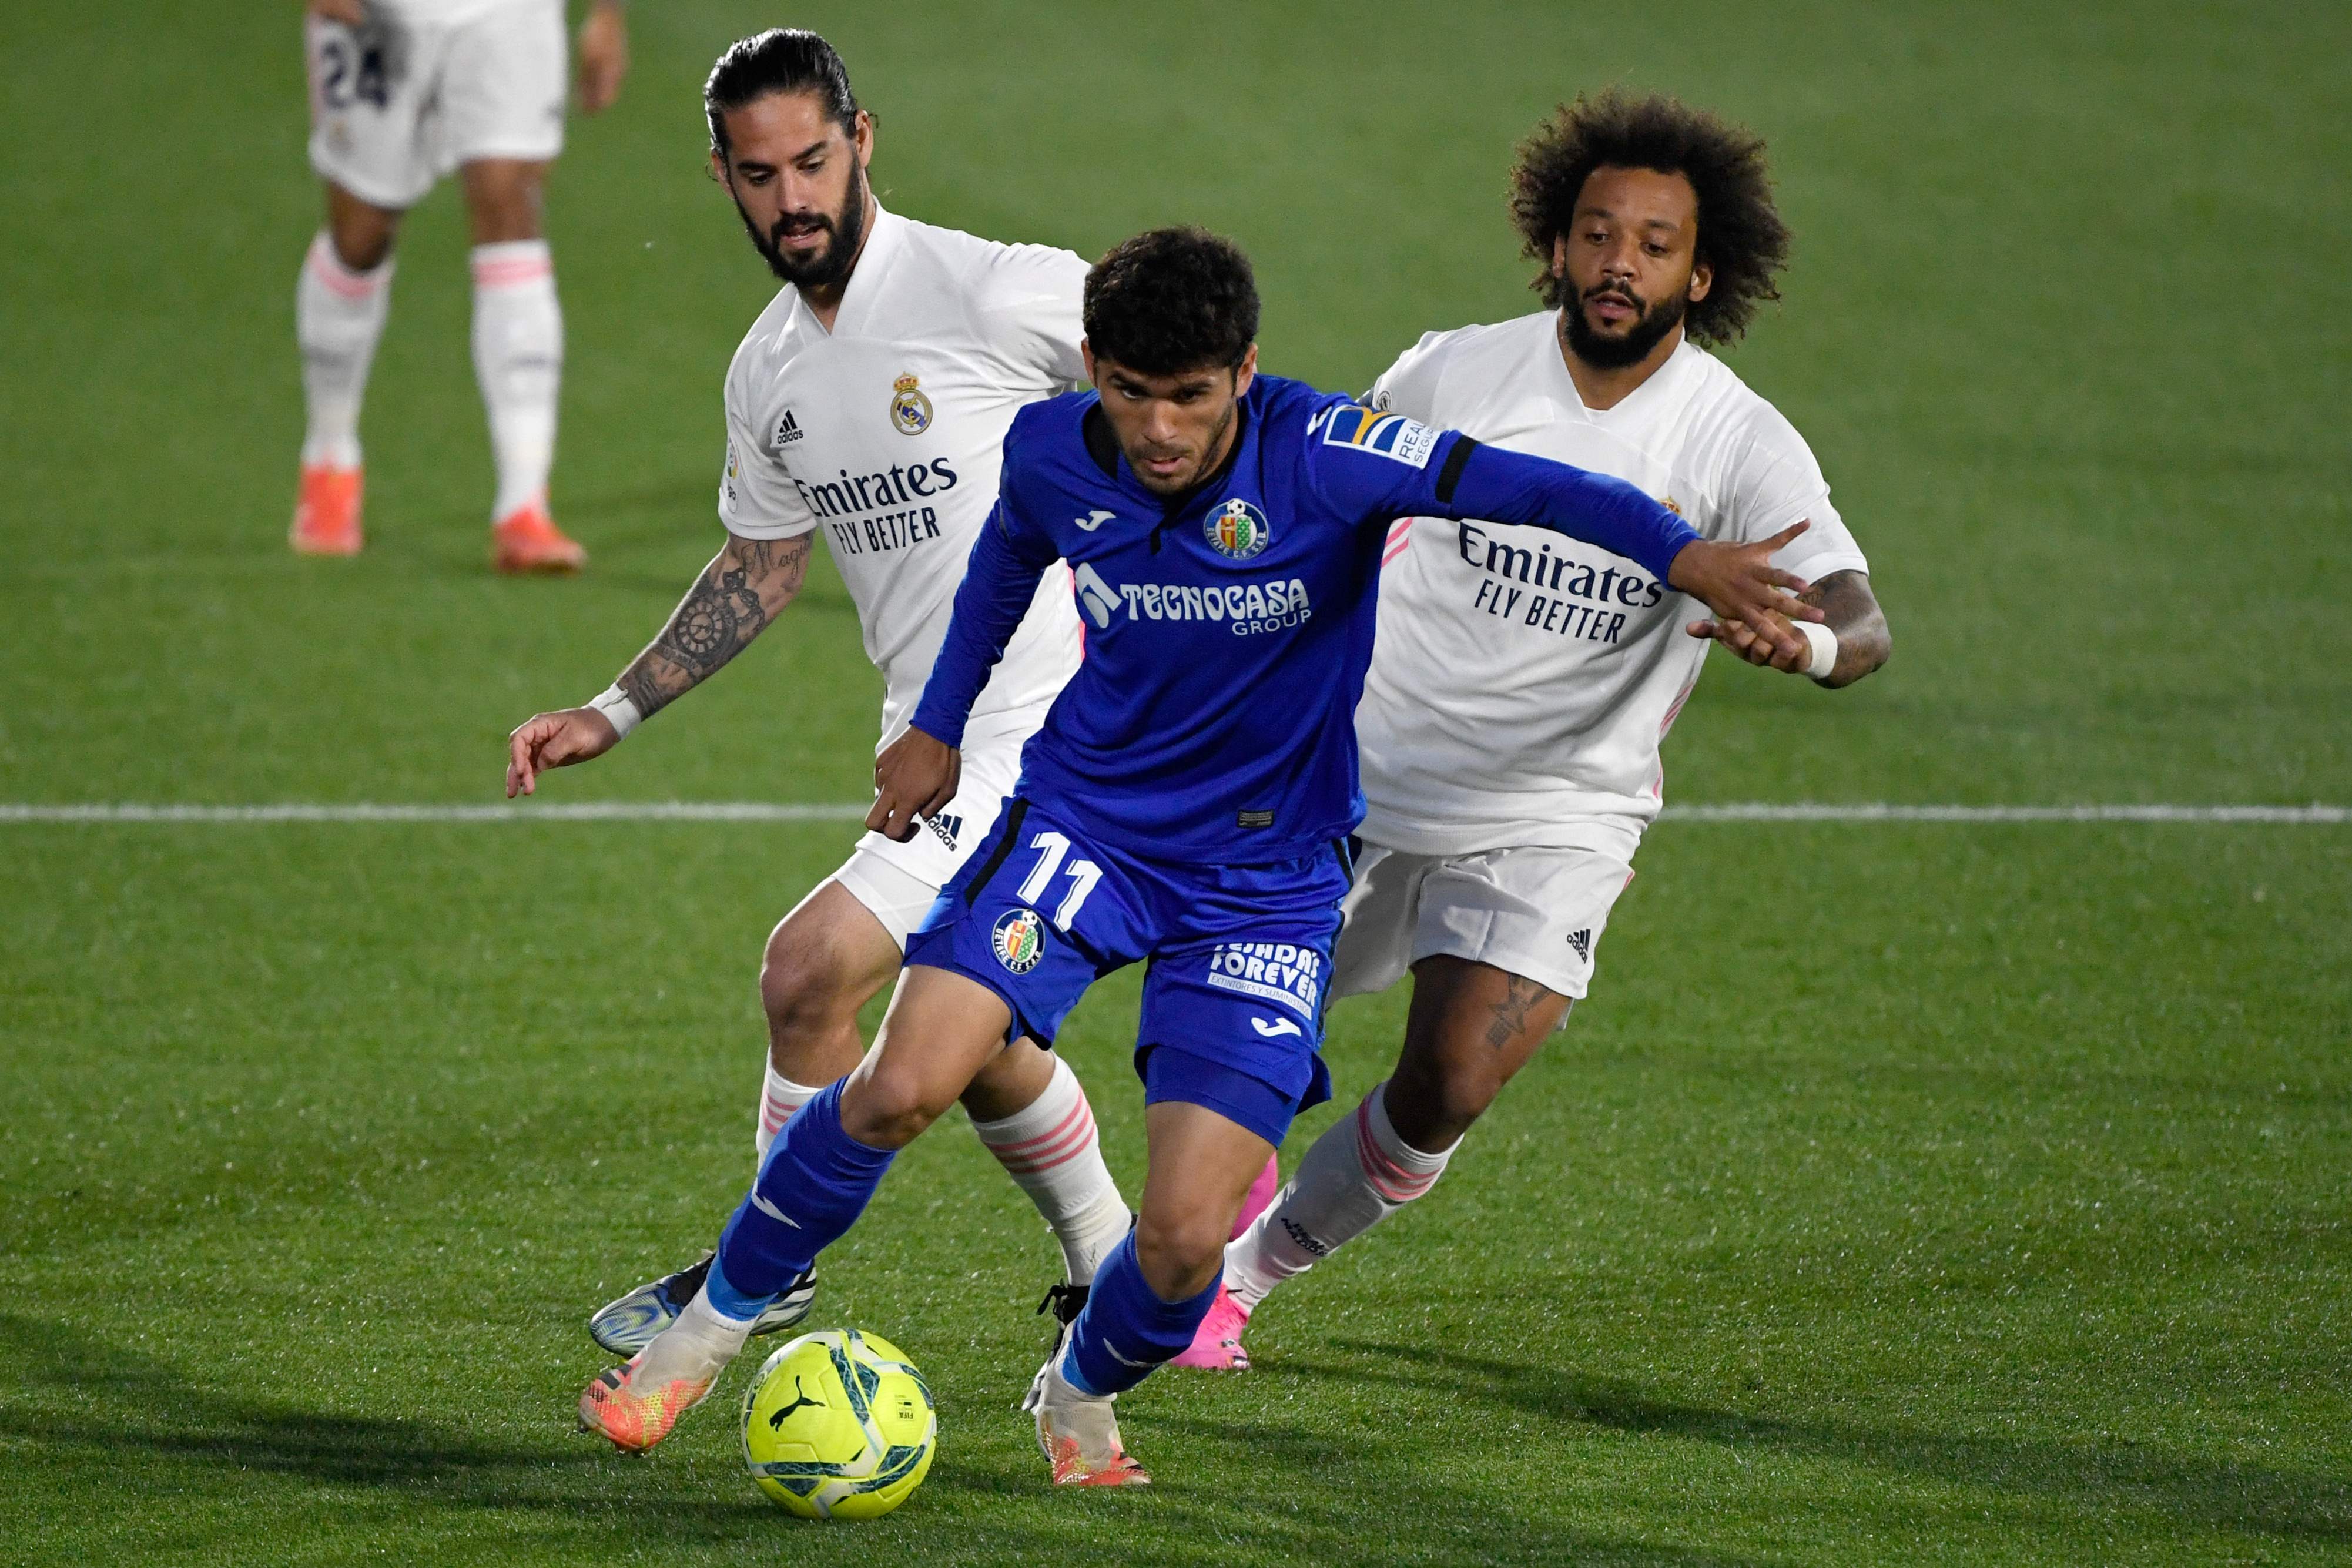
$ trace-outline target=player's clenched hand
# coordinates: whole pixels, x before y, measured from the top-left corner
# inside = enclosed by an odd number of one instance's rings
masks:
[[[1737,623],[1775,658],[1784,654],[1799,664],[1810,658],[1810,646],[1790,623],[1796,619],[1823,621],[1823,612],[1793,598],[1810,586],[1804,580],[1771,565],[1770,557],[1804,532],[1810,524],[1801,521],[1769,539],[1746,544],[1701,541],[1685,546],[1670,563],[1668,584],[1702,600],[1721,621]]]
[[[309,14],[356,27],[363,25],[366,19],[365,0],[306,0],[306,9]]]
[[[582,24],[578,43],[577,88],[579,104],[583,112],[592,115],[602,111],[616,100],[630,64],[625,20],[621,7],[608,0],[597,0]]]
[[[535,778],[539,772],[590,760],[611,749],[620,738],[611,721],[595,709],[583,707],[536,715],[511,732],[506,783],[507,798],[535,793]]]
[[[874,773],[878,795],[866,821],[866,827],[901,843],[912,838],[919,818],[932,814],[953,799],[960,784],[961,752],[912,726],[880,753]]]

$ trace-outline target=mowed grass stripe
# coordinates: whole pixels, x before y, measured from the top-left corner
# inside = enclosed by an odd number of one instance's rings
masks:
[[[365,803],[282,803],[252,805],[0,804],[0,824],[54,824],[484,823],[678,821],[699,822],[813,822],[861,820],[869,810],[868,803],[596,802],[521,806],[492,804]],[[1808,822],[1831,823],[2110,823],[2337,826],[2352,823],[2352,807],[2318,804],[2301,805],[2142,804],[2024,805],[1871,803],[1747,803],[1666,805],[1662,820],[1708,823]]]

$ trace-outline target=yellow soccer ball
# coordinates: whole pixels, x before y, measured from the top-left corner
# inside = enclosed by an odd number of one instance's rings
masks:
[[[796,1516],[815,1519],[872,1519],[891,1512],[919,1487],[929,1468],[936,1449],[937,1420],[931,1394],[917,1369],[889,1342],[855,1331],[823,1331],[796,1337],[773,1352],[757,1373],[744,1401],[741,1431],[746,1466],[761,1490]]]

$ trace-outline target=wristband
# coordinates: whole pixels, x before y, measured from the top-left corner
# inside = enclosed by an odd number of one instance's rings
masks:
[[[1800,672],[1816,680],[1825,679],[1835,668],[1838,652],[1838,643],[1834,632],[1823,624],[1808,621],[1795,621],[1795,628],[1810,644],[1811,651],[1811,662]]]
[[[615,684],[591,700],[586,706],[603,714],[614,728],[617,739],[625,739],[641,721],[642,716],[635,703]]]

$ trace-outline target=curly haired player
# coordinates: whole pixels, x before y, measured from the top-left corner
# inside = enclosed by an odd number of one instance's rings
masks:
[[[1843,688],[1884,664],[1890,637],[1856,546],[1802,437],[1707,349],[1735,342],[1774,289],[1789,247],[1757,137],[1671,99],[1608,94],[1566,106],[1520,148],[1511,206],[1548,310],[1507,322],[1426,335],[1378,381],[1374,406],[1631,481],[1716,541],[1761,542],[1805,527],[1772,561],[1803,579],[1825,622],[1795,624],[1805,642],[1776,647],[1740,623],[1706,617],[1654,573],[1618,553],[1511,523],[1418,517],[1397,523],[1386,545],[1376,647],[1357,717],[1367,803],[1359,869],[1332,973],[1334,995],[1383,990],[1410,970],[1414,983],[1404,1042],[1392,1075],[1316,1141],[1275,1203],[1227,1249],[1223,1289],[1180,1365],[1244,1370],[1243,1325],[1268,1293],[1432,1188],[1468,1129],[1585,994],[1612,907],[1632,879],[1633,852],[1662,799],[1661,742],[1697,678],[1710,640],[1751,663]]]

